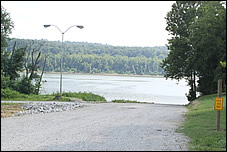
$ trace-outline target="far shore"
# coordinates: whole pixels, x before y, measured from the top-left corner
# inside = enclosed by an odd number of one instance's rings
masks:
[[[94,75],[109,76],[120,76],[135,77],[149,77],[160,78],[164,78],[164,76],[162,75],[141,75],[127,74],[110,73],[81,73],[67,72],[61,72],[64,74],[68,74],[83,75]],[[60,74],[60,72],[44,72],[44,74]]]
[[[94,75],[109,76],[119,76],[134,77],[145,77],[160,78],[164,78],[164,76],[162,75],[142,75],[126,74],[110,73],[83,73],[67,72],[61,72],[64,74],[68,74],[83,75]],[[44,72],[44,74],[59,74],[60,76],[60,72]],[[38,74],[42,74],[41,73],[39,70]],[[26,72],[24,71],[20,73],[22,73],[22,74]]]

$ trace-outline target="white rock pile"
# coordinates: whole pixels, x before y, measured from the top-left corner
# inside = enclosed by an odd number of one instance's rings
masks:
[[[53,112],[59,112],[69,110],[74,110],[74,109],[82,106],[79,102],[75,102],[71,103],[72,102],[67,103],[53,102],[49,102],[51,103],[43,102],[45,103],[39,102],[41,103],[27,103],[22,106],[22,109],[25,109],[25,111],[21,111],[13,115],[16,116],[17,116],[29,114],[48,113]]]

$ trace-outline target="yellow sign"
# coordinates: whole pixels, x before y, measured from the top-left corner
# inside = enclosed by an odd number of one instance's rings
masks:
[[[221,97],[215,97],[215,101],[214,110],[223,110],[223,98]]]

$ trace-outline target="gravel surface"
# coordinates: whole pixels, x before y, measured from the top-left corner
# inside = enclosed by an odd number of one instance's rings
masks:
[[[69,111],[45,113],[17,116],[5,118],[1,118],[1,150],[4,151],[53,151],[98,151],[102,150],[107,151],[175,151],[186,151],[189,139],[180,133],[176,133],[176,129],[181,126],[184,119],[184,114],[188,111],[184,106],[151,104],[127,103],[106,103],[94,104],[90,103]]]
[[[39,102],[41,103],[27,103],[22,106],[22,109],[24,109],[27,111],[21,111],[18,113],[14,114],[14,116],[18,116],[28,114],[34,114],[45,113],[56,112],[60,112],[70,110],[74,110],[74,109],[79,107],[82,105],[78,102],[79,103],[73,102],[64,103],[58,102],[53,102],[45,103]]]

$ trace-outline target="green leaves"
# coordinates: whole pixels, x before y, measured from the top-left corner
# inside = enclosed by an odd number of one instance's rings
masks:
[[[220,61],[221,66],[225,68],[226,68],[226,61],[224,62]]]
[[[11,35],[12,30],[14,27],[14,23],[11,19],[10,15],[2,5],[1,8],[1,43],[2,41],[3,40],[9,36],[10,33]]]
[[[195,94],[196,91],[199,91],[204,94],[213,93],[216,88],[216,80],[220,78],[225,79],[226,75],[225,77],[222,73],[224,71],[220,69],[220,61],[226,61],[226,9],[222,5],[220,1],[178,1],[172,6],[172,10],[168,13],[166,18],[167,24],[166,30],[173,36],[168,42],[168,47],[170,50],[168,57],[164,59],[161,65],[165,72],[166,72],[165,77],[168,78],[178,79],[186,78],[188,81],[188,83],[191,87],[190,94]],[[198,84],[199,90],[196,89],[196,79],[195,81],[196,75],[199,79]]]
[[[164,73],[163,69],[160,66],[161,60],[167,56],[168,52],[167,48],[165,46],[157,47],[117,47],[108,45],[96,44],[92,43],[72,42],[65,42],[65,48],[63,58],[63,72],[69,72],[92,73],[117,73],[121,74],[156,75],[163,75]],[[61,49],[62,48],[58,46],[60,42],[55,42],[47,41],[45,47],[42,47],[42,53],[46,54],[48,51],[48,57],[47,59],[45,71],[49,72],[53,71],[58,73],[60,70]],[[9,41],[9,45],[8,49],[11,49],[15,40],[21,47],[25,47],[31,40],[18,39],[14,39],[11,41]],[[36,48],[38,43],[40,43],[40,40],[34,40],[34,47]],[[41,55],[40,60],[40,67],[44,66],[43,65],[43,58]]]
[[[226,36],[224,36],[226,33],[226,9],[222,6],[220,2],[216,1],[210,1],[208,2],[204,2],[202,6],[198,10],[199,18],[195,20],[194,24],[190,26],[190,31],[192,31],[190,37],[192,45],[195,50],[195,56],[198,60],[195,61],[196,65],[196,68],[198,72],[198,77],[203,80],[199,80],[200,91],[205,94],[214,93],[216,92],[216,81],[219,79],[225,79],[226,76],[224,75],[220,65],[220,60],[226,61]],[[212,85],[208,86],[207,85],[208,80]]]

